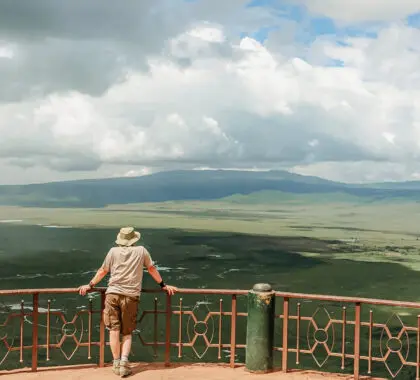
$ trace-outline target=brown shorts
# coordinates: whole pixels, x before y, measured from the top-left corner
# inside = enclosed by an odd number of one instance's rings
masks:
[[[131,297],[118,294],[107,294],[105,300],[105,306],[103,314],[105,326],[108,330],[119,331],[124,335],[130,335],[136,327],[138,308],[139,302],[139,298]]]

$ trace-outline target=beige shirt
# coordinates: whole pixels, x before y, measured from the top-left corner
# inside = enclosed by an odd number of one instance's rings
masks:
[[[102,266],[106,270],[110,272],[110,277],[106,293],[118,294],[135,297],[139,297],[141,291],[143,275],[143,269],[151,267],[153,264],[150,254],[147,249],[142,246],[133,246],[129,247],[115,247],[110,250],[107,255]]]

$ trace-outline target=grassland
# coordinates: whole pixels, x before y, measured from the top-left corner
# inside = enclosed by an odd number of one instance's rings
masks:
[[[229,201],[215,202],[175,202],[153,203],[108,206],[100,209],[87,209],[67,208],[59,209],[8,207],[0,207],[0,221],[19,221],[15,224],[51,225],[79,227],[86,228],[118,227],[122,225],[132,225],[142,229],[178,229],[189,231],[229,232],[265,236],[276,236],[303,237],[328,240],[336,244],[337,249],[329,254],[330,258],[382,262],[398,263],[420,271],[420,204],[412,203],[363,204],[357,203],[308,203],[296,201],[273,204],[244,204]],[[316,251],[304,250],[303,254],[314,257],[319,256]]]

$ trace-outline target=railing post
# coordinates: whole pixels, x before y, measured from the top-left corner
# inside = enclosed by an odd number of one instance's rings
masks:
[[[420,315],[418,315],[417,318],[417,343],[416,341],[417,347],[417,351],[416,370],[416,380],[420,380]]]
[[[233,296],[232,294],[231,315],[231,332],[230,353],[230,367],[233,368],[235,367],[236,345],[236,330],[237,308],[237,297],[235,293]]]
[[[274,333],[275,307],[275,293],[269,284],[256,284],[248,294],[248,315],[247,326],[246,349],[246,367],[247,371],[261,373],[271,372],[273,369],[273,355]]]
[[[165,366],[170,366],[170,362],[171,360],[170,356],[171,340],[171,319],[172,313],[171,300],[171,296],[167,293],[166,300],[166,329],[165,350]]]
[[[24,306],[24,302],[22,299],[21,303],[20,314],[20,350],[19,348],[20,354],[20,363],[23,363],[23,357],[24,337],[24,329],[25,315]]]
[[[32,323],[32,371],[37,371],[38,363],[38,334],[39,304],[39,294],[34,292],[33,296],[33,300]]]
[[[106,345],[105,330],[104,315],[103,315],[105,307],[105,299],[106,295],[105,292],[101,292],[101,309],[100,330],[99,351],[99,367],[104,367],[105,365],[105,347]]]
[[[289,311],[289,298],[285,297],[283,303],[283,334],[282,355],[282,371],[287,373],[288,369],[288,333]]]
[[[360,339],[361,317],[361,305],[360,303],[356,303],[355,308],[355,320],[354,341],[354,379],[357,380],[359,379],[360,363]]]

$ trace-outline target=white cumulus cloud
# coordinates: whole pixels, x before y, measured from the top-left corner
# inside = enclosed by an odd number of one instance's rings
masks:
[[[382,21],[393,21],[397,19],[406,17],[414,13],[420,12],[420,3],[416,0],[401,0],[397,1],[391,0],[354,0],[350,1],[346,0],[291,0],[299,4],[303,4],[311,11],[321,15],[330,17],[338,21],[351,22]]]
[[[163,169],[213,167],[250,168],[289,168],[298,172],[351,181],[387,178],[410,178],[420,171],[420,65],[419,30],[400,22],[384,25],[375,37],[319,37],[305,47],[287,39],[273,43],[274,34],[264,43],[252,37],[235,34],[236,23],[219,15],[206,19],[202,16],[173,28],[175,32],[161,44],[161,48],[140,53],[141,45],[110,43],[108,61],[98,61],[85,50],[78,50],[87,40],[73,38],[28,42],[12,36],[0,46],[0,74],[11,68],[2,65],[2,56],[18,67],[31,49],[52,48],[51,54],[60,47],[74,53],[73,64],[85,63],[80,67],[85,79],[74,83],[68,78],[57,88],[33,84],[28,92],[0,101],[0,167],[3,183],[95,176],[144,174]],[[310,9],[340,19],[341,10],[331,3],[328,9],[316,1],[306,4]],[[359,4],[355,2],[347,21],[368,20],[369,10],[362,18]],[[85,81],[100,81],[103,74],[111,72],[103,86],[82,88]],[[417,3],[406,1],[403,14],[415,11]],[[24,86],[23,82],[8,82],[9,89]],[[248,9],[238,21],[250,23]],[[86,66],[91,58],[93,66],[86,73]],[[266,13],[255,10],[265,21]],[[30,170],[40,175],[27,176]],[[136,57],[141,57],[141,65],[137,65]],[[58,61],[53,61],[53,66],[57,70]],[[10,53],[19,50],[19,57]],[[381,17],[385,21],[387,9]],[[61,76],[71,75],[67,70]]]

